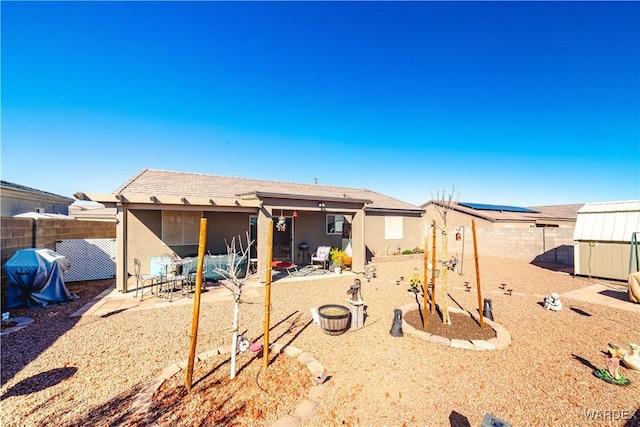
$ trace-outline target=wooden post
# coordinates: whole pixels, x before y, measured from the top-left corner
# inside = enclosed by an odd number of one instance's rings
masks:
[[[481,329],[484,325],[484,320],[482,302],[481,285],[480,278],[479,261],[478,257],[477,240],[475,223],[474,219],[471,219],[473,236],[474,250],[475,263],[476,273],[477,289],[478,299],[479,315],[480,325]]]
[[[432,267],[431,290],[431,314],[435,313],[435,285],[436,263],[436,223],[433,219],[432,228]]]
[[[186,377],[186,387],[187,391],[191,391],[194,363],[197,341],[197,334],[199,319],[200,300],[203,274],[203,263],[205,252],[206,242],[207,220],[206,218],[201,218],[199,240],[196,274],[196,278],[192,324],[191,340]]]
[[[263,365],[265,372],[268,368],[269,360],[268,356],[269,350],[270,311],[270,298],[272,274],[272,257],[273,235],[273,220],[268,221],[267,251],[267,268],[266,273],[265,296],[265,309],[264,332],[263,355]]]
[[[428,312],[427,308],[428,300],[428,247],[428,237],[425,232],[424,246],[423,263],[423,288],[424,298],[423,305],[423,330],[427,332],[428,324]]]

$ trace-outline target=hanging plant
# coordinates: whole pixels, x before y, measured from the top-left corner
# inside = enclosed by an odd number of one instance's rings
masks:
[[[278,219],[276,226],[277,231],[281,232],[285,232],[286,230],[286,219],[283,215],[283,213],[281,210],[281,215]]]

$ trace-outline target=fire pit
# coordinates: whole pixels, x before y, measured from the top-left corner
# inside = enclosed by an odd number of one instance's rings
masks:
[[[351,314],[349,308],[341,305],[333,304],[329,304],[318,307],[318,314],[320,318],[320,325],[324,333],[330,335],[339,335],[345,332],[350,327],[350,316]]]

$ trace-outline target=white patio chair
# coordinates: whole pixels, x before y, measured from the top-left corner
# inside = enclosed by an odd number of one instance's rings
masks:
[[[321,262],[323,265],[323,269],[327,269],[327,266],[329,262],[329,258],[331,247],[329,246],[319,246],[315,253],[311,254],[311,265],[314,265],[315,262]]]

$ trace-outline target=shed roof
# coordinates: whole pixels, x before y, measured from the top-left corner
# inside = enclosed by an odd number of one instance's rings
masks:
[[[201,197],[240,198],[252,194],[260,195],[259,193],[277,196],[290,196],[302,198],[338,198],[353,201],[367,202],[366,209],[384,209],[422,211],[418,206],[366,189],[285,182],[204,174],[151,169],[144,169],[115,190],[113,194],[131,195],[135,194],[154,195],[162,195],[180,197]]]
[[[591,203],[587,203],[577,212],[580,213],[608,212],[621,212],[640,211],[640,200],[631,200],[629,201],[601,202]]]
[[[574,235],[574,241],[615,242],[630,242],[633,233],[640,233],[640,200],[631,200],[633,201],[589,203],[584,205],[578,212]]]

